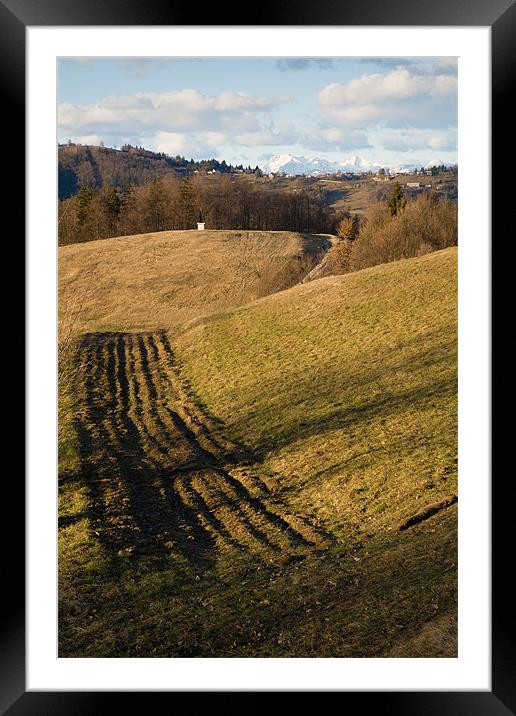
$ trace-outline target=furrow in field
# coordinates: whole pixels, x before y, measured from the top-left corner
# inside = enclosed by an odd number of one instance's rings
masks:
[[[162,375],[167,378],[173,388],[176,398],[176,410],[187,425],[196,435],[199,441],[211,452],[223,459],[227,457],[234,461],[243,459],[242,450],[233,442],[221,435],[218,426],[196,406],[178,372],[175,357],[165,332],[155,333],[151,338],[155,359],[161,370]]]
[[[232,500],[225,490],[225,486],[218,473],[212,470],[201,475],[195,475],[190,483],[192,487],[208,506],[211,511],[219,515],[221,521],[236,540],[253,548],[259,547],[261,549],[267,548],[277,552],[280,548],[267,530],[267,525],[251,520],[244,506]]]
[[[113,547],[118,547],[130,538],[129,536],[138,529],[131,510],[127,511],[127,506],[131,501],[131,493],[119,472],[119,459],[111,434],[107,429],[101,416],[106,414],[105,393],[102,388],[105,378],[105,366],[103,362],[103,348],[101,344],[88,341],[83,346],[83,363],[85,367],[85,378],[83,384],[83,419],[85,434],[81,433],[83,439],[82,444],[83,461],[92,503],[94,508],[91,515],[96,531],[109,541]],[[92,459],[92,453],[96,455],[98,459]]]
[[[241,460],[242,453],[235,444],[222,437],[217,426],[192,401],[175,365],[174,357],[165,332],[153,334],[94,334],[84,337],[81,349],[81,359],[86,367],[83,387],[84,461],[87,466],[94,523],[102,540],[120,553],[144,553],[154,558],[160,554],[179,555],[200,566],[209,564],[218,550],[243,549],[263,556],[325,545],[324,536],[301,516],[285,514],[278,502],[270,503],[266,499],[279,486],[276,479],[258,475]]]
[[[135,374],[139,383],[142,399],[143,415],[150,432],[155,436],[155,440],[162,445],[162,450],[169,452],[172,443],[174,447],[173,462],[177,465],[182,463],[189,464],[196,459],[196,455],[189,441],[185,440],[174,419],[171,411],[165,404],[166,397],[155,382],[146,344],[143,335],[133,338],[136,358],[135,365]]]
[[[253,496],[245,486],[240,482],[230,473],[226,471],[221,471],[221,474],[227,487],[235,502],[241,505],[249,516],[257,520],[261,520],[266,522],[287,540],[295,545],[304,546],[311,544],[312,540],[308,538],[294,526],[289,523],[282,515],[269,509],[261,500]]]
[[[279,481],[273,477],[258,475],[254,472],[250,472],[247,466],[243,465],[228,469],[229,474],[236,480],[242,484],[250,493],[254,497],[264,497],[275,492],[279,487]]]
[[[141,429],[144,424],[149,442],[152,446],[151,451],[155,460],[154,469],[146,473],[147,482],[145,488],[147,493],[146,510],[152,505],[153,514],[147,514],[147,520],[152,520],[156,536],[163,543],[190,555],[193,541],[197,551],[211,544],[211,538],[197,521],[187,506],[183,505],[174,488],[169,472],[173,465],[167,445],[158,441],[152,433],[153,423],[149,425],[148,414],[144,411],[142,402],[138,401],[137,411],[140,421],[137,427]],[[130,359],[129,365],[134,369],[128,371],[133,385],[133,393],[139,396],[139,388],[134,367],[134,356],[129,349]],[[120,351],[121,363],[124,368],[120,377],[124,389],[127,380],[127,392],[123,389],[120,394],[129,398],[129,381],[125,375],[125,360],[121,357],[126,355],[125,351]],[[139,353],[139,346],[125,337],[124,343]],[[129,405],[129,400],[120,406],[125,411]],[[150,484],[155,491],[151,496],[149,491]],[[144,448],[148,454],[149,443]],[[122,345],[121,337],[117,344]],[[156,445],[159,449],[156,455]]]
[[[160,425],[156,423],[149,408],[149,394],[146,382],[140,378],[141,374],[141,359],[138,342],[131,337],[126,340],[127,346],[126,350],[128,357],[127,366],[128,380],[131,387],[131,410],[138,428],[142,435],[145,450],[164,468],[171,469],[176,462],[179,456],[170,454],[177,450],[177,440],[174,440],[167,429],[163,430]]]
[[[245,467],[246,456],[241,448],[220,434],[220,430],[216,424],[198,408],[192,400],[184,383],[179,374],[175,358],[166,333],[163,331],[149,336],[154,358],[158,365],[161,379],[170,383],[176,399],[175,406],[176,413],[198,441],[202,448],[214,455],[223,462],[237,464],[243,466],[231,470],[231,474],[242,483],[256,496],[261,496],[275,491],[279,486],[278,480],[273,477],[258,475]]]
[[[183,504],[187,506],[197,518],[207,532],[211,534],[219,546],[223,548],[229,545],[240,550],[241,546],[239,541],[235,539],[219,516],[206,502],[203,496],[193,489],[190,478],[182,476],[178,476],[175,481],[175,488],[177,493]]]
[[[106,337],[96,346],[91,364],[95,366],[94,372],[86,378],[89,394],[86,401],[90,411],[90,428],[101,450],[95,451],[96,460],[92,461],[92,473],[94,477],[102,474],[102,494],[97,487],[91,494],[93,505],[92,514],[95,518],[95,530],[105,544],[119,553],[159,555],[165,549],[173,549],[195,564],[206,564],[213,547],[213,540],[189,509],[181,503],[173,488],[173,480],[164,476],[162,466],[152,460],[146,448],[139,438],[139,432],[126,409],[125,398],[130,399],[131,390],[128,381],[126,393],[122,372],[125,364],[120,346],[118,356],[113,352],[117,344]],[[98,400],[100,394],[105,400]]]

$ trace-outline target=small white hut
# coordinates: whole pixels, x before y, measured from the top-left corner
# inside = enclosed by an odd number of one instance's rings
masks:
[[[205,228],[205,222],[197,222],[197,230],[204,230]]]

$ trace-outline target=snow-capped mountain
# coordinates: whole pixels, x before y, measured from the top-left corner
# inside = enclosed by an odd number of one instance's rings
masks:
[[[265,165],[265,171],[275,173],[282,173],[294,175],[308,175],[315,176],[318,174],[338,171],[339,167],[338,163],[315,157],[310,158],[306,157],[298,157],[288,154],[272,156]]]
[[[453,164],[439,160],[433,160],[425,164],[423,162],[415,163],[406,163],[388,166],[383,167],[392,174],[398,174],[411,173],[424,167],[424,169],[429,170],[434,167],[441,166],[449,167],[454,165]]]
[[[357,155],[351,157],[338,163],[343,169],[345,171],[352,172],[356,172],[377,171],[381,168],[381,164],[374,163],[361,157]]]
[[[404,164],[399,164],[388,167],[390,173],[395,174],[413,173],[417,169],[421,169],[421,163],[417,164],[409,163],[402,163]]]
[[[334,162],[318,157],[305,157],[295,156],[288,154],[282,154],[271,157],[262,167],[264,171],[275,173],[284,173],[288,175],[301,175],[316,176],[323,173],[352,172],[375,171],[380,168],[380,165],[375,165],[359,156],[353,156],[341,162]]]
[[[454,165],[448,162],[444,162],[439,159],[436,160],[432,160],[425,164],[421,163],[412,164],[401,164],[396,166],[390,167],[391,173],[410,173],[417,169],[419,169],[423,166],[425,170],[429,170],[435,167],[441,166],[450,167]]]
[[[441,160],[432,160],[425,165],[425,169],[430,169],[434,167],[442,166],[443,165],[447,167],[452,166],[450,163],[444,162]]]
[[[290,154],[274,155],[260,167],[267,173],[283,173],[287,175],[296,175],[317,176],[321,174],[344,172],[358,173],[371,171],[376,173],[381,167],[392,173],[410,173],[422,167],[422,163],[408,163],[391,166],[373,162],[356,155],[338,162],[316,157],[295,156]],[[425,165],[426,170],[439,165],[451,166],[439,160],[432,160]]]

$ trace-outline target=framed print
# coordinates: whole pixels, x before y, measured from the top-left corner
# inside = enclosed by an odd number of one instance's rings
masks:
[[[491,157],[502,156],[501,141],[510,136],[509,87],[514,64],[515,10],[510,1],[491,4],[434,3],[430,8],[365,3],[359,8],[262,8],[259,19],[227,24],[209,8],[199,25],[159,3],[60,4],[2,1],[2,82],[15,136],[6,143],[9,166],[21,168],[20,147],[26,146],[27,393],[26,569],[18,536],[8,557],[9,599],[2,636],[2,714],[97,712],[120,698],[169,698],[171,692],[339,691],[350,708],[367,704],[392,714],[507,714],[514,711],[513,652],[501,585],[510,509],[491,477],[491,217],[500,220],[510,187],[491,184]],[[9,482],[13,505],[22,503],[20,480]]]

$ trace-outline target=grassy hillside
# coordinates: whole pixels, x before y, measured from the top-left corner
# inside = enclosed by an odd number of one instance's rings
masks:
[[[232,307],[294,285],[315,265],[329,244],[327,237],[286,232],[198,231],[168,231],[152,234],[122,237],[59,248],[59,272],[60,308],[63,321],[72,310],[77,314],[76,329],[80,331],[138,330],[162,327],[172,330],[194,319],[225,308]]]
[[[60,656],[307,656],[312,657],[455,656],[457,564],[456,248],[343,276],[319,279],[199,319],[180,330],[172,312],[156,315],[153,292],[128,288],[124,295],[127,329],[89,330],[78,346],[79,379],[75,385],[73,419],[65,420],[60,468]],[[154,326],[141,326],[140,313],[153,316]],[[127,317],[136,302],[138,318]],[[173,331],[160,321],[168,316]]]
[[[348,275],[317,280],[210,319],[182,334],[175,343],[176,354],[200,401],[224,423],[229,434],[272,471],[278,473],[288,487],[289,501],[299,508],[307,504],[340,539],[389,530],[427,504],[440,500],[456,492],[456,249],[450,249],[420,258],[380,266]]]

